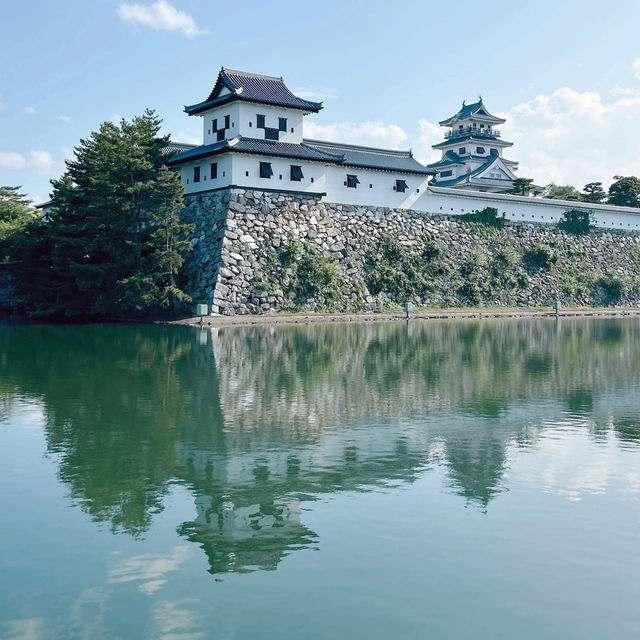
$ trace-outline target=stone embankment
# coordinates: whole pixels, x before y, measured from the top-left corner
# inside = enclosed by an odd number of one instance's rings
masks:
[[[640,234],[595,230],[587,236],[575,236],[559,231],[556,226],[507,222],[503,230],[464,223],[454,217],[411,211],[327,203],[314,196],[240,189],[232,189],[189,196],[183,218],[195,224],[194,249],[185,266],[186,287],[195,302],[208,302],[213,313],[228,315],[300,310],[360,311],[386,307],[410,297],[415,304],[447,307],[484,304],[514,307],[535,307],[551,305],[558,297],[565,305],[580,306],[611,304],[630,307],[640,305]],[[390,272],[388,292],[372,269],[381,268],[372,258],[385,239],[392,238],[409,262],[415,257],[417,271],[427,267],[429,274],[421,288],[395,289],[393,255],[383,267]],[[298,272],[298,280],[292,275],[291,263],[299,259],[303,255],[306,278],[319,280],[307,287]]]

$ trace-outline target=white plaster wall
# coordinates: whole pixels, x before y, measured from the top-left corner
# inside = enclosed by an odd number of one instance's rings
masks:
[[[317,162],[307,162],[292,158],[278,158],[253,154],[236,153],[231,154],[233,185],[250,188],[321,193],[325,191],[325,167],[323,163]],[[260,162],[270,162],[274,175],[270,178],[260,178]],[[304,177],[301,181],[294,181],[290,179],[292,165],[301,166]]]
[[[256,128],[257,120],[257,114],[265,115],[265,127],[278,129],[280,117],[287,118],[287,132],[279,132],[279,141],[298,144],[302,142],[303,124],[303,111],[253,103],[236,103],[239,108],[239,134],[245,137],[265,139],[265,133],[263,129]]]
[[[225,132],[225,139],[232,139],[238,135],[239,127],[240,106],[238,102],[233,102],[208,111],[201,114],[203,121],[203,145],[213,144],[218,141],[217,136],[217,132],[212,132],[212,120],[217,118],[218,122],[218,128],[224,127],[225,116],[229,114],[231,127]]]
[[[598,227],[636,231],[640,231],[640,209],[599,205],[589,205],[584,203],[497,194],[484,193],[473,191],[462,191],[454,194],[452,189],[443,189],[433,188],[426,191],[414,204],[415,210],[448,215],[458,215],[481,210],[487,207],[496,207],[499,215],[510,221],[523,222],[557,223],[561,219],[564,212],[570,209],[588,210],[592,212],[592,223]]]
[[[398,208],[412,208],[427,188],[428,176],[396,173],[341,166],[331,165],[327,167],[324,191],[328,194],[322,199],[329,202],[349,204]],[[360,183],[355,189],[345,186],[348,174],[357,176]],[[408,189],[404,192],[397,192],[393,188],[397,179],[403,179],[407,183]]]
[[[232,161],[231,154],[222,154],[193,162],[180,165],[179,170],[179,174],[184,188],[185,194],[189,194],[229,186],[232,182]],[[213,180],[210,177],[210,165],[215,162],[218,164],[217,178]],[[200,165],[200,182],[194,183],[193,181],[194,167]]]

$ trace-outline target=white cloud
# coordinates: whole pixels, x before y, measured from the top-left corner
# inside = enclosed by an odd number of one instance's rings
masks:
[[[320,101],[338,98],[337,90],[335,89],[321,86],[311,85],[305,85],[307,86],[300,87],[293,90],[294,94],[306,100]]]
[[[175,8],[165,0],[158,0],[150,5],[130,4],[120,4],[118,11],[120,18],[127,22],[151,27],[156,30],[177,31],[186,37],[191,38],[204,33],[196,24],[192,16]]]
[[[56,164],[49,152],[40,150],[34,150],[29,153],[28,165],[41,173],[48,173],[52,171]]]
[[[0,152],[0,167],[7,169],[18,170],[26,168],[26,159],[20,154],[12,152]]]
[[[171,136],[173,141],[178,142],[189,144],[202,145],[202,134],[192,134],[181,130],[175,136]]]
[[[32,106],[25,106],[23,110],[25,114],[31,115],[35,115],[37,113],[36,109]]]
[[[72,121],[72,117],[70,116],[60,115],[59,118],[62,121],[66,123],[70,123]]]
[[[637,123],[640,118],[640,95],[633,93],[607,104],[598,93],[588,92],[580,93],[568,88],[561,88],[548,95],[540,95],[514,107],[504,115],[508,121],[502,128],[503,138],[514,142],[514,148],[506,150],[505,155],[520,162],[519,176],[531,177],[539,184],[572,184],[579,188],[588,182],[597,180],[609,185],[615,175],[640,175],[640,155],[637,150]]]
[[[442,141],[444,130],[438,125],[430,122],[424,119],[418,121],[419,132],[418,145],[414,150],[415,156],[420,162],[427,163],[434,162],[441,157],[441,152],[431,149],[432,145]]]
[[[320,125],[313,123],[305,123],[305,138],[375,146],[385,148],[396,149],[407,140],[408,136],[400,126],[393,124],[386,124],[381,121],[370,121],[361,123],[342,122],[325,125]]]
[[[27,156],[13,152],[0,152],[0,167],[7,169],[16,170],[32,169],[42,174],[52,173],[56,166],[56,163],[49,152],[40,150],[31,150]]]
[[[636,78],[640,80],[640,57],[633,62],[631,68]]]

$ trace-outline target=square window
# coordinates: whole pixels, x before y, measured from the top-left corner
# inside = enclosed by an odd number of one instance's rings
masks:
[[[222,129],[218,131],[217,132],[217,141],[221,141],[225,140],[225,131],[226,130]]]
[[[351,188],[356,188],[359,183],[359,181],[356,175],[347,175],[346,187]]]
[[[477,147],[476,149],[476,153],[480,154],[484,154],[485,152],[485,151],[484,147]]]
[[[270,128],[266,128],[264,129],[265,133],[265,139],[268,140],[275,140],[275,141],[279,140],[279,131],[278,129]]]
[[[280,117],[282,118],[279,118],[279,131],[284,132],[286,132],[287,128],[287,120],[288,119]]]
[[[217,163],[211,163],[210,166],[210,177],[212,180],[217,178],[217,170],[218,166]]]
[[[408,185],[407,185],[405,180],[397,179],[396,182],[395,186],[395,190],[398,192],[404,192],[408,189]]]
[[[200,167],[194,167],[193,178],[194,183],[200,181]]]
[[[265,128],[265,116],[263,115],[257,114],[257,128]]]
[[[467,148],[463,147],[459,149],[459,153],[460,155],[464,155],[466,153],[466,149]]]
[[[290,179],[293,181],[301,181],[304,177],[301,166],[294,165],[290,165]]]
[[[260,177],[263,178],[270,179],[273,174],[273,169],[272,171],[271,163],[267,162],[260,162]]]

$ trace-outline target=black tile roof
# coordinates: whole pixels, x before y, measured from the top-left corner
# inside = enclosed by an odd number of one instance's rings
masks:
[[[439,161],[427,165],[428,168],[433,169],[437,169],[442,167],[456,165],[460,165],[464,164],[459,155],[449,149]]]
[[[508,142],[498,137],[494,137],[475,135],[472,133],[461,136],[458,136],[454,138],[448,138],[443,141],[432,146],[433,149],[437,149],[453,145],[463,145],[467,143],[476,143],[479,145],[494,145],[504,147],[509,147],[513,146],[513,142]]]
[[[440,126],[445,126],[456,120],[463,120],[475,115],[491,120],[498,124],[504,123],[505,120],[489,113],[483,103],[482,98],[480,98],[477,102],[467,105],[463,102],[461,109],[453,116],[444,120],[439,122]]]
[[[341,156],[321,151],[306,144],[298,144],[248,138],[238,137],[233,139],[197,147],[179,154],[171,160],[169,164],[180,164],[209,156],[227,152],[235,152],[291,158],[329,163],[341,163]]]
[[[405,173],[411,173],[425,175],[432,175],[436,172],[429,169],[417,161],[410,151],[397,151],[312,140],[304,140],[303,143],[322,152],[341,156],[343,165]]]
[[[249,138],[239,136],[233,139],[200,146],[180,153],[170,160],[169,164],[175,165],[226,152],[243,153],[290,158],[336,164],[346,166],[390,171],[407,174],[432,175],[436,172],[419,163],[412,155],[410,151],[396,151],[311,140],[303,140],[302,144],[298,144]]]
[[[295,96],[284,83],[282,77],[267,76],[229,69],[223,67],[220,71],[214,87],[205,101],[185,107],[185,112],[190,115],[194,115],[206,110],[235,100],[239,100],[297,109],[309,112],[318,112],[322,107],[322,103],[309,101]],[[228,89],[230,93],[220,95],[224,88]]]

